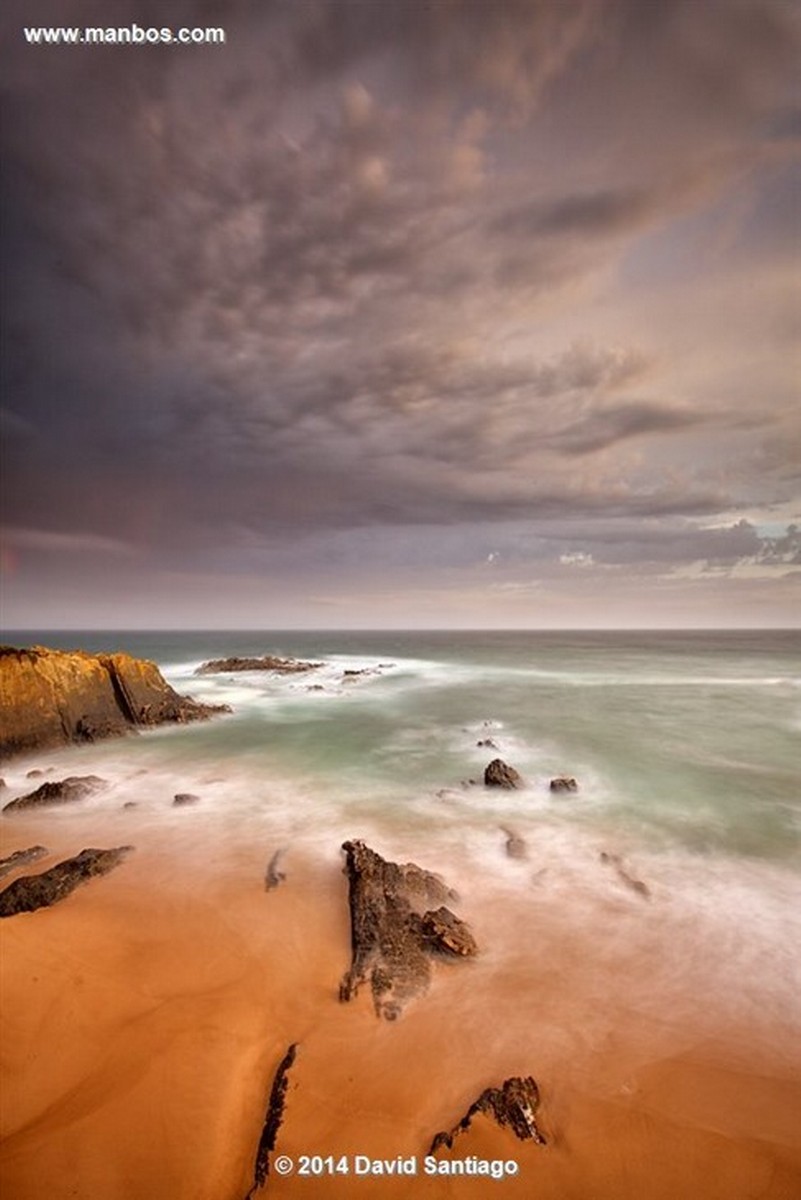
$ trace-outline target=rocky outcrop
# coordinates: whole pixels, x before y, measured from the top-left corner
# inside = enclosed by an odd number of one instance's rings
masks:
[[[169,686],[154,663],[122,653],[93,655],[78,651],[64,652],[38,647],[19,649],[0,646],[0,756],[4,757],[41,748],[88,741],[166,723],[183,723],[205,718],[229,709],[225,706],[209,706],[180,695]]]
[[[351,923],[352,963],[341,984],[340,1000],[350,1001],[363,983],[369,982],[377,1015],[391,1020],[399,1016],[407,1001],[425,991],[430,983],[432,958],[445,953],[461,957],[476,954],[476,946],[468,928],[442,902],[456,898],[439,877],[413,864],[400,865],[387,861],[360,841],[348,841],[342,846],[346,853],[345,872],[348,876]],[[441,905],[435,912],[430,908],[433,904]]]
[[[439,1132],[433,1140],[428,1154],[434,1154],[442,1145],[451,1148],[456,1137],[470,1128],[473,1117],[481,1113],[493,1119],[502,1127],[511,1129],[519,1140],[532,1140],[544,1146],[547,1142],[537,1126],[535,1116],[539,1103],[539,1093],[534,1078],[529,1077],[512,1077],[506,1080],[500,1088],[487,1088],[470,1107],[464,1117],[448,1132]]]
[[[21,877],[15,880],[0,893],[0,919],[50,906],[68,896],[79,886],[93,877],[106,874],[120,863],[133,848],[130,845],[106,850],[90,848],[82,851],[75,857],[65,860],[41,874]]]
[[[494,759],[487,766],[484,773],[484,782],[486,786],[513,789],[520,787],[523,781],[519,773],[500,759]]]
[[[77,802],[83,799],[106,786],[106,781],[96,776],[72,776],[63,780],[46,782],[32,792],[16,799],[4,806],[4,812],[40,807],[54,806]]]
[[[289,1082],[288,1073],[294,1062],[297,1050],[297,1044],[291,1044],[274,1075],[264,1123],[254,1166],[254,1183],[245,1200],[251,1200],[264,1185],[269,1174],[270,1164],[270,1154],[274,1150],[279,1129],[282,1122]]]
[[[217,673],[229,673],[251,671],[269,671],[282,674],[290,674],[306,672],[320,667],[324,664],[317,662],[306,662],[292,658],[288,659],[267,655],[259,658],[245,657],[233,657],[208,661],[196,669],[195,674],[199,675]]]
[[[0,879],[21,867],[29,865],[47,854],[47,848],[37,845],[32,847],[16,851],[4,858],[0,859]]]
[[[550,780],[549,788],[552,793],[574,793],[578,791],[578,786],[576,778],[562,775],[554,778]]]

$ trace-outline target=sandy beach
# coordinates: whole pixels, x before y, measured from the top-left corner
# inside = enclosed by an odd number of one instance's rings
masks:
[[[703,1195],[710,1200],[791,1200],[801,1190],[801,1050],[780,1013],[764,1012],[757,1024],[718,1016],[703,996],[677,1014],[674,999],[644,1005],[643,985],[651,969],[646,943],[633,939],[630,957],[598,927],[565,926],[559,917],[560,898],[531,889],[514,908],[477,902],[460,879],[461,907],[485,951],[473,962],[436,966],[432,988],[393,1023],[377,1020],[366,989],[351,1004],[338,1003],[338,986],[351,953],[346,882],[337,845],[326,859],[287,850],[285,884],[266,893],[263,868],[273,847],[243,844],[221,856],[183,855],[180,840],[136,825],[138,813],[75,815],[49,828],[41,870],[85,845],[138,844],[130,859],[104,879],[93,880],[54,907],[2,921],[2,1191],[16,1200],[235,1200],[247,1196],[273,1075],[289,1044],[298,1045],[275,1151],[301,1164],[302,1156],[347,1157],[350,1174],[282,1178],[271,1170],[264,1192],[278,1196],[452,1197],[655,1198]],[[426,1175],[424,1161],[434,1134],[453,1127],[484,1088],[521,1073],[534,1075],[542,1097],[537,1119],[548,1145],[522,1143],[481,1115],[438,1159],[514,1160],[519,1173],[499,1179]],[[4,820],[3,854],[41,840],[46,815]],[[355,1174],[356,1155],[372,1160],[415,1159],[415,1178]],[[630,897],[612,897],[605,915],[610,927],[637,912]],[[620,986],[598,994],[595,978],[609,979],[609,954],[619,958]]]

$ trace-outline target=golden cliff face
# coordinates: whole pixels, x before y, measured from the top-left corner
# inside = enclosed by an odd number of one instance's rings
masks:
[[[123,734],[137,727],[202,719],[220,710],[178,695],[165,681],[154,663],[134,658],[126,654],[92,655],[80,651],[64,652],[36,646],[26,650],[0,646],[0,758],[41,748]]]

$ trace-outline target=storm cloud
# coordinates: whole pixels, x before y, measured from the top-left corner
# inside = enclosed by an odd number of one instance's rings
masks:
[[[712,620],[791,620],[800,571],[792,555],[772,550],[800,514],[797,330],[798,96],[799,9],[780,0],[670,0],[655,6],[628,0],[436,0],[428,5],[337,0],[170,4],[169,24],[225,28],[224,46],[28,46],[24,26],[108,24],[108,5],[36,1],[5,5],[3,498],[8,623],[50,620],[61,596],[64,624],[165,622],[176,597],[186,598],[188,619],[205,624],[234,587],[240,598],[226,621],[258,623],[264,611],[277,623],[320,623],[316,605],[351,603],[365,625],[399,620],[385,593],[409,597],[410,621],[445,622],[453,595],[469,597],[470,624],[548,622],[563,588],[574,587],[570,621],[581,623],[583,588],[596,575],[614,623],[642,618],[637,595],[663,603],[659,622],[669,621],[675,588],[686,587],[680,620]],[[164,25],[163,5],[116,3],[114,24]],[[759,577],[742,578],[744,561],[761,566]],[[420,602],[420,570],[433,591]]]

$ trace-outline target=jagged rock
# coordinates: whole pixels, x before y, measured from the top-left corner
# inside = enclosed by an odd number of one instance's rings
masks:
[[[637,879],[628,873],[623,864],[620,856],[610,854],[606,852],[601,852],[600,856],[600,860],[603,864],[614,866],[618,876],[625,885],[638,894],[645,898],[649,898],[650,892],[646,884],[642,881]]]
[[[506,827],[501,827],[507,839],[505,845],[506,852],[509,857],[520,860],[527,858],[528,854],[526,844],[524,839],[513,831]]]
[[[277,1136],[283,1117],[288,1087],[288,1073],[294,1062],[298,1048],[296,1043],[290,1046],[280,1063],[274,1076],[264,1123],[257,1152],[254,1168],[254,1182],[245,1200],[251,1200],[264,1185],[269,1174],[270,1166],[269,1156],[275,1147]]]
[[[270,891],[277,887],[287,879],[285,873],[279,870],[278,865],[285,851],[280,847],[273,855],[268,865],[265,875],[265,890]]]
[[[47,781],[34,791],[12,801],[4,806],[4,812],[43,806],[51,806],[77,802],[107,786],[106,781],[96,776],[73,776],[60,781]]]
[[[563,776],[559,776],[551,779],[549,787],[551,792],[558,793],[574,793],[578,791],[578,785],[575,777]]]
[[[421,920],[421,932],[433,949],[457,956],[465,957],[475,955],[478,948],[468,925],[452,913],[447,907],[442,906],[434,911],[430,910],[424,913]]]
[[[0,859],[0,879],[18,868],[36,861],[48,853],[45,847],[38,845],[16,851],[4,858]]]
[[[509,766],[500,759],[490,761],[484,772],[484,785],[510,789],[518,788],[522,783],[521,777],[515,769]]]
[[[440,1132],[434,1137],[428,1154],[434,1154],[442,1145],[451,1148],[456,1137],[469,1128],[474,1116],[480,1112],[494,1119],[501,1127],[510,1128],[519,1140],[532,1140],[542,1145],[546,1145],[546,1140],[537,1126],[535,1116],[539,1103],[539,1094],[534,1078],[529,1077],[511,1077],[504,1082],[501,1088],[487,1088],[470,1107],[464,1117],[448,1132]]]
[[[0,757],[43,748],[119,735],[140,727],[202,719],[222,711],[231,711],[225,706],[208,706],[177,694],[164,680],[155,664],[122,653],[93,655],[82,652],[63,652],[40,647],[21,649],[3,646],[0,650]]]
[[[283,674],[289,674],[305,672],[323,666],[321,662],[306,662],[292,658],[286,659],[270,655],[258,658],[252,657],[233,657],[205,662],[194,671],[198,675],[217,673],[253,671],[270,671]]]
[[[16,879],[0,893],[0,917],[7,917],[49,906],[65,898],[81,884],[93,877],[105,874],[118,865],[133,848],[129,845],[108,850],[91,848],[83,850],[75,857],[62,861],[43,873]]]
[[[179,793],[174,795],[173,802],[173,806],[185,806],[199,803],[200,797],[191,793]]]
[[[351,1001],[362,984],[369,981],[376,1013],[390,1020],[397,1017],[408,1000],[426,990],[430,981],[432,956],[438,948],[425,931],[427,921],[432,930],[436,924],[444,931],[448,926],[452,940],[457,941],[457,927],[449,924],[458,920],[446,909],[439,910],[449,915],[444,918],[426,910],[432,905],[456,898],[439,877],[413,864],[399,865],[385,860],[359,840],[345,842],[351,923],[352,963],[340,986],[340,1001]],[[469,931],[465,925],[458,944],[466,946]],[[474,947],[458,953],[476,953]]]

